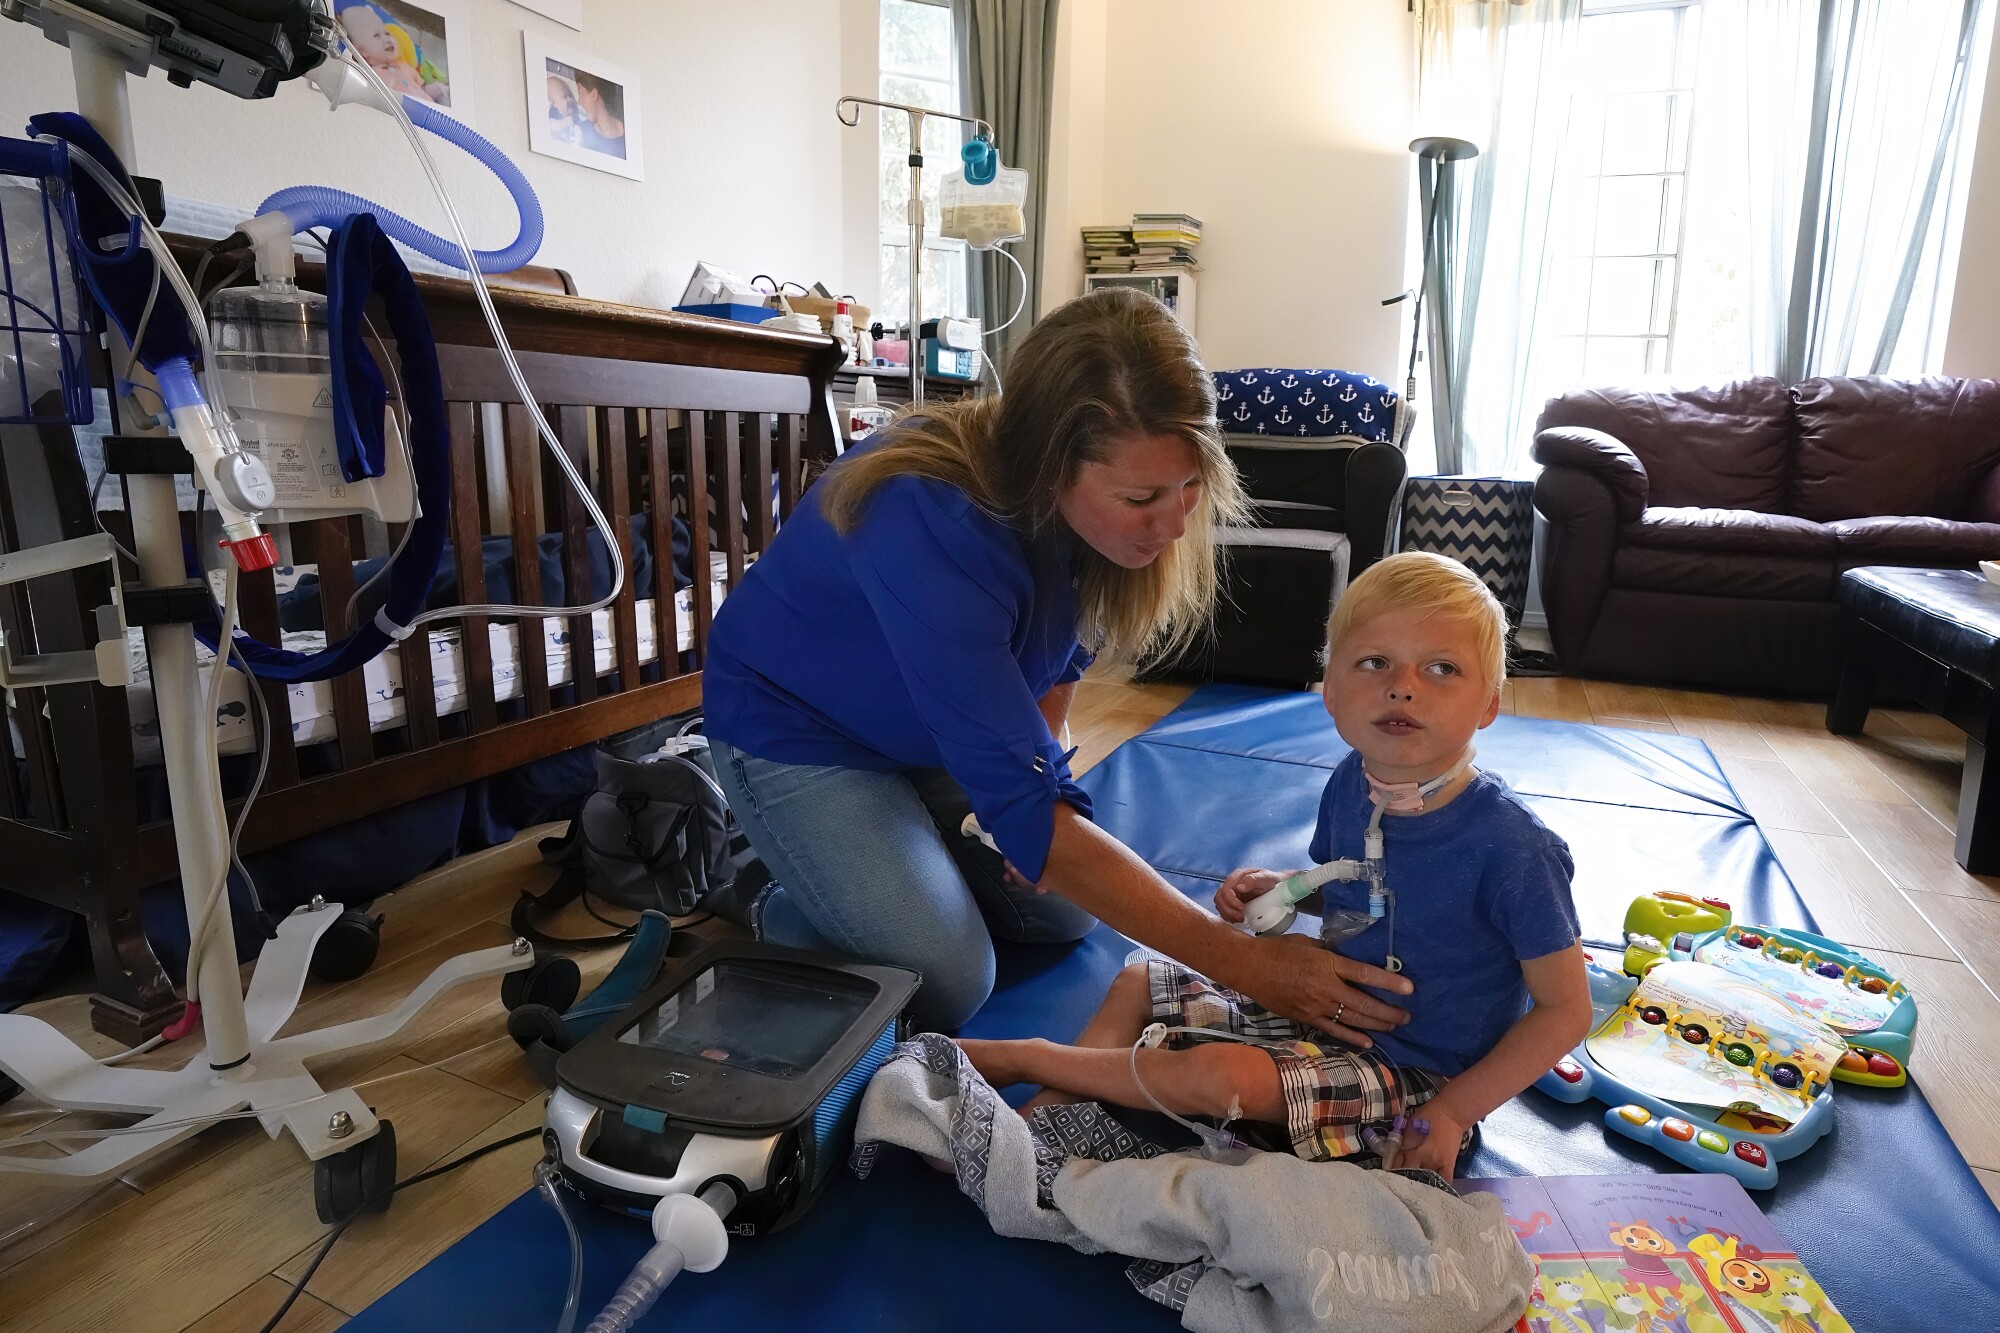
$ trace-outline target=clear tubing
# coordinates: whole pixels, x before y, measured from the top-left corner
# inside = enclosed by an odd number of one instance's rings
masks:
[[[156,276],[163,273],[186,312],[190,327],[201,349],[204,368],[214,367],[216,360],[202,306],[186,276],[175,261],[164,238],[115,175],[88,153],[72,144],[67,145],[70,161],[81,168],[105,191],[115,205],[140,224],[145,242],[154,255]],[[205,385],[207,403],[217,420],[227,420],[226,402],[215,385]],[[51,136],[43,136],[44,141],[59,142]]]
[[[1018,320],[1024,309],[1028,295],[1028,282],[1025,270],[1018,260],[1009,252],[997,244],[993,249],[1014,266],[1020,276],[1021,288],[1021,295],[1013,312],[1005,322],[986,332],[984,336],[990,337],[1009,327]]]
[[[496,174],[509,192],[517,209],[520,226],[512,243],[496,251],[473,251],[363,197],[330,187],[303,185],[280,190],[264,200],[257,210],[259,215],[281,210],[288,218],[295,233],[319,226],[332,226],[357,213],[373,213],[385,233],[434,261],[462,268],[469,253],[478,271],[501,274],[522,267],[534,257],[544,238],[544,215],[534,190],[518,168],[503,152],[464,123],[426,103],[406,96],[394,100],[402,114],[397,116],[457,145]]]
[[[557,1212],[567,1232],[570,1260],[566,1299],[555,1333],[572,1333],[579,1313],[583,1268],[583,1258],[580,1234],[573,1217],[561,1196],[561,1187],[556,1178],[556,1169],[552,1161],[545,1159],[536,1166],[535,1177],[538,1190]]]
[[[687,1266],[688,1257],[674,1241],[662,1239],[642,1258],[602,1311],[587,1328],[585,1333],[626,1333],[648,1312],[664,1290]],[[738,1199],[733,1188],[719,1181],[710,1185],[696,1197],[721,1219],[734,1209]],[[721,1260],[712,1257],[707,1263],[697,1262],[695,1271],[706,1271]]]
[[[465,230],[434,161],[401,102],[365,61],[344,47],[341,57],[361,72],[393,110],[393,119],[399,124],[432,185],[469,276],[475,296],[490,329],[513,386],[559,468],[583,502],[609,553],[613,572],[612,588],[604,598],[576,607],[531,607],[512,604],[471,604],[431,610],[417,616],[404,628],[407,633],[435,620],[474,615],[545,618],[585,615],[610,606],[622,591],[627,573],[614,531],[591,490],[563,448],[528,385],[505,334]]]

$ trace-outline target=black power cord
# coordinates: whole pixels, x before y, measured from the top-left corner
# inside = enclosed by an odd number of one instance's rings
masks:
[[[259,1333],[273,1333],[300,1296],[345,1230],[372,1205],[408,1187],[433,1179],[509,1146],[541,1137],[541,1129],[524,1131],[479,1147],[447,1162],[402,1180],[365,1198],[330,1229],[318,1251],[291,1288],[286,1298],[263,1326]]]

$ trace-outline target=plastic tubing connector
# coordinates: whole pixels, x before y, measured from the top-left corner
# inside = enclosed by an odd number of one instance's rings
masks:
[[[719,1266],[728,1254],[728,1237],[722,1218],[736,1206],[735,1191],[719,1182],[706,1188],[700,1196],[676,1194],[663,1197],[655,1210],[652,1221],[656,1244],[643,1256],[603,1310],[587,1328],[585,1333],[625,1333],[652,1307],[661,1293],[682,1271],[708,1272]]]
[[[474,250],[481,273],[504,273],[531,262],[544,237],[544,216],[538,197],[522,172],[501,150],[468,126],[430,104],[405,95],[402,107],[414,124],[454,144],[491,169],[506,187],[516,206],[520,224],[516,238],[502,250]],[[376,203],[342,190],[319,186],[295,186],[275,192],[258,206],[259,215],[282,210],[296,233],[313,227],[332,226],[359,212],[373,213],[387,235],[439,263],[462,269],[465,261],[457,244]]]

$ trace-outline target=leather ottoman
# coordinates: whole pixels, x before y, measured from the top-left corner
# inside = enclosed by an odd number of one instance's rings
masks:
[[[1970,873],[2000,873],[2000,711],[1994,708],[1994,684],[2000,677],[2000,589],[1975,572],[1870,565],[1844,572],[1837,592],[1843,618],[1843,646],[1840,675],[1827,715],[1827,729],[1837,734],[1860,734],[1874,700],[1883,692],[1909,697],[1967,732],[1968,742],[1958,808],[1955,860]]]

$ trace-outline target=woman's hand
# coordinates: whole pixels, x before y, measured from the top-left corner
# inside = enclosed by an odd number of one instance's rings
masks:
[[[1218,889],[1215,900],[1215,909],[1222,919],[1233,924],[1241,924],[1245,918],[1247,903],[1269,891],[1292,873],[1255,868],[1244,868],[1232,872]]]
[[[1407,1011],[1356,988],[1361,985],[1399,995],[1411,994],[1414,986],[1403,976],[1337,954],[1304,936],[1281,935],[1244,941],[1255,948],[1239,978],[1228,983],[1275,1012],[1307,1024],[1354,1046],[1367,1049],[1374,1044],[1364,1029],[1389,1032],[1409,1019]]]
[[[1384,1169],[1429,1169],[1451,1182],[1466,1128],[1448,1108],[1434,1100],[1421,1107],[1411,1126],[1405,1129],[1402,1143],[1392,1162],[1384,1162]],[[1416,1128],[1417,1124],[1427,1125],[1428,1133]]]

